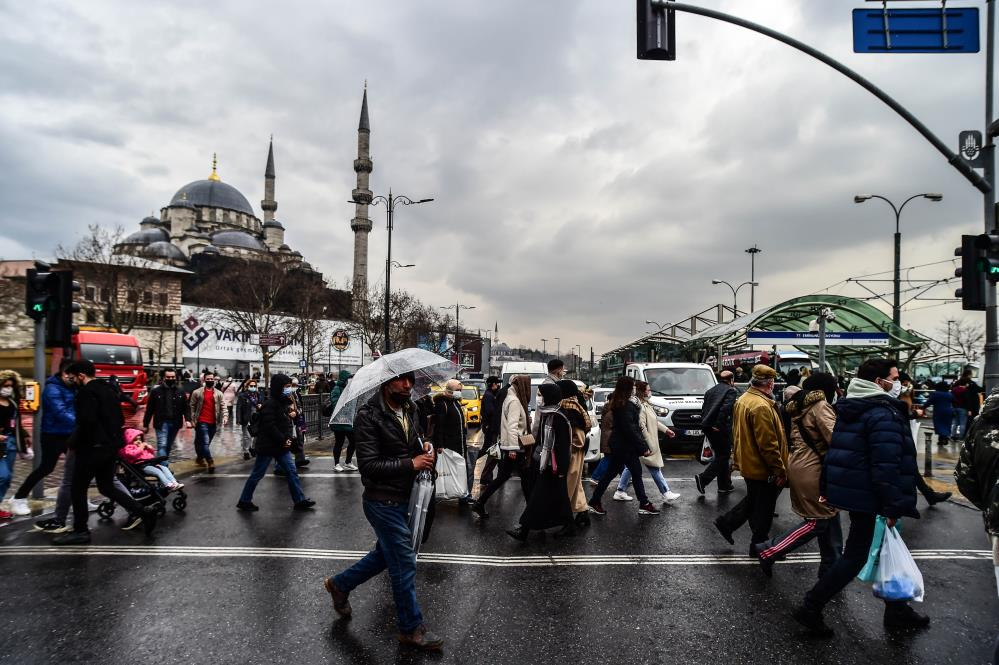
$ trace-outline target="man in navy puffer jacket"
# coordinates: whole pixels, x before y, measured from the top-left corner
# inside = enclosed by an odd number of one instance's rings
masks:
[[[836,403],[837,418],[829,451],[825,459],[821,482],[822,494],[830,505],[850,513],[850,531],[842,556],[805,596],[804,605],[794,612],[794,618],[817,635],[832,636],[832,630],[823,622],[822,611],[826,603],[849,583],[864,568],[872,544],[876,515],[887,517],[887,526],[892,527],[900,516],[920,517],[916,507],[916,480],[918,472],[915,447],[909,423],[907,406],[897,399],[901,386],[895,360],[873,359],[863,362],[848,389],[847,398]],[[886,601],[884,624],[888,627],[922,627],[928,625],[930,619],[917,613],[904,601]]]

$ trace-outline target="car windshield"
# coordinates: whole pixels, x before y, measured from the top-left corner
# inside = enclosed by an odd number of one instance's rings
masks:
[[[479,399],[479,396],[477,387],[473,385],[466,384],[462,386],[462,398],[465,400],[475,400]]]
[[[646,381],[650,384],[653,394],[659,396],[675,396],[702,395],[715,384],[712,373],[709,369],[701,368],[654,368],[645,370]]]
[[[593,396],[593,400],[597,403],[602,403],[606,401],[610,394],[609,392],[595,392]]]
[[[97,365],[142,365],[141,351],[138,347],[109,344],[80,344],[80,351],[82,358],[90,361]]]
[[[503,385],[508,385],[511,378],[517,375],[521,374],[525,374],[533,380],[536,379],[543,379],[547,378],[547,374],[541,373],[516,373],[512,373],[504,374],[502,378]]]

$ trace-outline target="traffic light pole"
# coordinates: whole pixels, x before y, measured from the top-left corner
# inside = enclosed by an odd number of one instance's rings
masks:
[[[986,234],[996,233],[995,158],[995,147],[992,132],[988,131],[994,121],[994,78],[995,0],[986,0],[987,11],[985,119],[986,137],[983,148],[984,170],[984,178],[990,186],[989,191],[984,192],[984,225]],[[999,386],[999,322],[997,316],[996,284],[989,278],[985,283],[986,322],[984,385],[986,391],[990,391]]]
[[[39,409],[35,413],[32,427],[33,469],[37,469],[40,465],[42,460],[41,431],[42,413],[42,405],[41,394],[45,386],[46,377],[45,358],[46,341],[45,332],[46,328],[45,317],[35,321],[34,342],[34,376],[37,383]],[[32,490],[32,497],[41,500],[44,496],[44,483],[38,481]]]

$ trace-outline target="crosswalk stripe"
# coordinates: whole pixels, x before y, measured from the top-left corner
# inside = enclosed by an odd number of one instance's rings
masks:
[[[488,567],[549,567],[629,565],[656,566],[752,565],[757,563],[755,558],[733,554],[567,555],[499,556],[468,554],[423,552],[419,554],[418,561],[425,563]],[[233,557],[332,560],[353,560],[365,555],[366,551],[290,548],[220,547],[198,546],[59,546],[18,546],[0,547],[0,556],[143,556],[219,558]],[[920,560],[991,560],[991,550],[911,550],[913,557]],[[811,564],[820,562],[818,553],[791,553],[781,564]]]

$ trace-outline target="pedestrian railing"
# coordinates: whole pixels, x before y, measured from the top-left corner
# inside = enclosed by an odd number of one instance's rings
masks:
[[[306,435],[311,438],[317,438],[321,440],[328,432],[328,418],[324,417],[322,412],[324,404],[328,403],[329,399],[329,393],[322,393],[318,394],[306,394],[301,396],[301,403],[304,411],[306,427]]]

